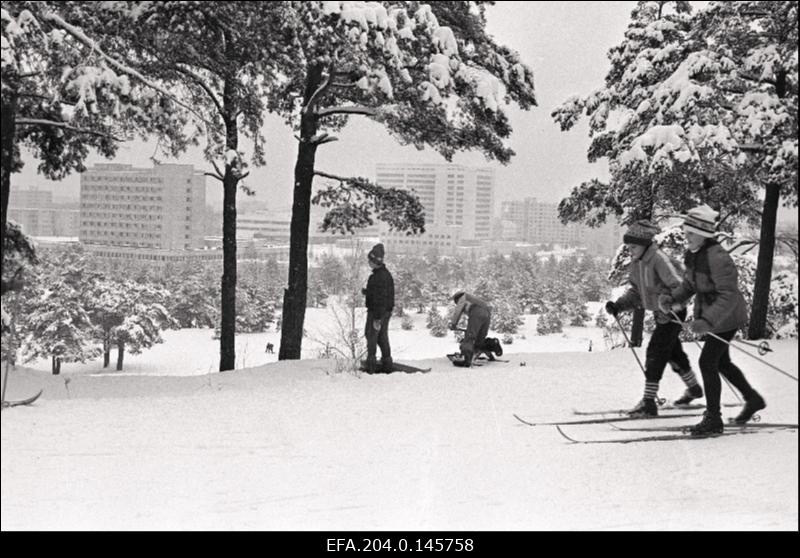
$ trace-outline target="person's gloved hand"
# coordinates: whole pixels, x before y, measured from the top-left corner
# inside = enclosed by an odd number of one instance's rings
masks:
[[[450,323],[448,325],[448,329],[453,330],[457,329],[456,328],[456,324]]]
[[[690,327],[693,332],[698,335],[702,335],[706,334],[710,331],[711,327],[707,321],[703,319],[697,319],[690,322]]]
[[[612,301],[607,301],[605,307],[606,312],[610,314],[615,317],[619,314],[619,309],[616,303]]]

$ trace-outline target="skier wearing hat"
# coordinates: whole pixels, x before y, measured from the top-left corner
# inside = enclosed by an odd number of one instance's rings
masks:
[[[452,313],[449,325],[450,330],[455,329],[463,313],[469,317],[464,337],[460,344],[460,350],[463,357],[463,367],[471,367],[474,356],[478,353],[486,351],[502,355],[502,349],[498,340],[494,338],[487,340],[487,336],[491,320],[491,308],[487,302],[478,297],[463,291],[458,291],[453,296],[453,300],[456,306]]]
[[[679,287],[682,280],[681,270],[658,246],[652,239],[661,230],[649,221],[642,220],[635,223],[626,231],[623,240],[632,255],[629,276],[630,287],[615,301],[608,301],[605,307],[607,312],[615,317],[621,312],[639,308],[653,311],[656,325],[646,350],[644,395],[640,403],[628,413],[632,416],[658,416],[656,396],[665,367],[669,363],[687,386],[683,396],[675,401],[676,405],[688,404],[692,400],[703,396],[703,391],[697,380],[679,337],[681,325],[676,323],[669,312],[662,312],[658,307],[659,295],[672,295]],[[687,314],[685,308],[677,308],[677,315],[683,320]]]
[[[715,239],[718,212],[705,204],[689,211],[683,224],[688,249],[685,255],[685,272],[681,286],[674,294],[661,296],[658,303],[662,311],[668,311],[686,302],[691,296],[695,295],[693,320],[684,325],[699,335],[706,335],[699,362],[705,390],[707,407],[702,420],[690,430],[694,436],[705,436],[723,432],[724,428],[720,413],[721,374],[740,391],[745,400],[744,408],[734,421],[744,425],[757,411],[767,407],[764,399],[751,386],[740,369],[731,362],[729,351],[729,343],[747,320],[747,308],[745,300],[738,287],[738,271],[732,258]]]
[[[393,364],[388,335],[388,326],[394,305],[394,286],[393,277],[384,264],[384,246],[379,243],[374,246],[368,254],[368,261],[372,271],[363,292],[366,296],[367,315],[365,329],[365,334],[367,345],[366,372],[375,374],[377,365],[376,358],[377,346],[381,351],[381,371],[387,373],[392,372]]]

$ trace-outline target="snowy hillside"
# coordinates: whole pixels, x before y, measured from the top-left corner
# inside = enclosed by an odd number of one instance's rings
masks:
[[[514,419],[513,412],[532,420],[573,420],[572,409],[600,409],[632,406],[641,395],[641,374],[627,349],[600,352],[509,352],[509,361],[467,370],[455,368],[442,356],[417,361],[434,369],[428,374],[359,375],[330,373],[330,361],[312,360],[273,363],[239,371],[186,376],[171,363],[164,376],[63,374],[19,368],[11,373],[7,396],[14,400],[44,387],[44,396],[32,406],[7,409],[2,414],[2,529],[447,530],[655,529],[792,530],[798,529],[798,435],[796,430],[708,439],[631,444],[573,445],[550,427],[527,427]],[[741,354],[734,357],[768,402],[764,422],[798,422],[797,384]],[[643,434],[615,431],[607,425],[565,426],[565,432],[583,439],[607,439]],[[769,362],[797,373],[797,341],[776,341]],[[659,395],[673,399],[683,391],[679,378],[667,372]],[[646,421],[652,424],[692,424],[698,418]],[[190,351],[174,349],[190,367]],[[697,347],[688,345],[688,354],[696,363]],[[722,402],[735,400],[726,389]]]

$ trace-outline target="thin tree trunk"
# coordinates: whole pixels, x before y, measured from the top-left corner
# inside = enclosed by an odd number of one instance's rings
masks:
[[[219,371],[233,370],[235,366],[236,289],[237,280],[236,209],[236,190],[239,179],[231,165],[230,161],[226,161],[225,172],[223,179],[224,198],[223,203],[223,271],[221,287],[220,359]],[[238,151],[238,131],[235,114],[233,85],[230,80],[225,83],[223,98],[226,114],[225,118],[226,132],[226,151]]]
[[[301,353],[304,321],[307,298],[308,276],[308,259],[307,255],[310,215],[311,196],[317,145],[308,141],[317,133],[317,119],[312,110],[307,110],[303,115],[301,121],[301,138],[298,148],[298,155],[294,172],[294,193],[292,215],[290,230],[290,249],[288,279],[288,287],[284,292],[279,360],[300,359]],[[307,103],[321,82],[321,68],[311,69],[306,86],[305,98]]]
[[[8,205],[10,195],[11,175],[14,170],[14,154],[17,96],[5,91],[2,97],[2,117],[0,125],[0,202],[2,214],[2,225],[0,229],[0,242],[4,255]]]
[[[110,344],[110,340],[106,337],[103,341],[103,347],[104,357],[103,368],[107,368],[110,363],[110,353],[111,349]]]
[[[747,335],[749,339],[761,339],[766,337],[767,315],[769,307],[769,296],[775,245],[775,239],[777,220],[777,214],[780,197],[780,185],[774,183],[766,185],[766,193],[763,208],[758,256],[752,304]]]
[[[52,375],[59,375],[60,371],[60,364],[58,359],[55,355],[51,355],[51,367]]]
[[[119,341],[117,345],[117,361],[116,370],[120,372],[123,368],[123,364],[125,349],[125,344],[123,341]]]

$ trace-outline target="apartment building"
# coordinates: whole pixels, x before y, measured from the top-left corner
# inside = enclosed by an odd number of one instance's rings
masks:
[[[131,165],[117,164],[98,164],[81,174],[80,187],[81,220],[79,238],[86,245],[94,245],[155,250],[186,250],[203,248],[203,222],[205,202],[205,176],[191,165],[161,164],[151,168],[136,168]]]

